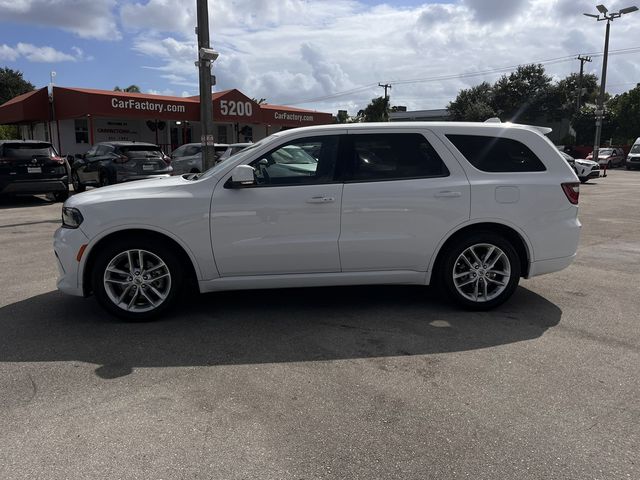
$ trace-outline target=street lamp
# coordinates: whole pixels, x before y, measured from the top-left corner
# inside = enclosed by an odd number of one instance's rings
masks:
[[[604,101],[607,67],[610,27],[610,23],[615,19],[638,10],[638,6],[630,6],[613,13],[609,13],[608,9],[603,5],[600,4],[595,7],[599,11],[598,15],[594,14],[584,13],[585,16],[596,18],[597,21],[607,21],[606,27],[604,52],[600,90],[598,105],[596,112],[596,129],[593,153],[593,159],[597,162],[599,158],[600,140],[602,127],[602,123],[604,115]]]

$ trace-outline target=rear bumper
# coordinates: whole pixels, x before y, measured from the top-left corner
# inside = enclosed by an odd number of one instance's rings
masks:
[[[66,176],[61,178],[49,179],[25,180],[5,181],[0,180],[0,194],[36,194],[68,191],[68,180]]]
[[[552,259],[537,261],[531,263],[530,265],[528,278],[537,276],[562,270],[566,268],[574,261],[576,254],[570,256]]]
[[[139,180],[159,178],[163,178],[170,177],[170,173],[162,174],[141,175],[139,174],[125,174],[117,173],[117,182],[120,183]]]

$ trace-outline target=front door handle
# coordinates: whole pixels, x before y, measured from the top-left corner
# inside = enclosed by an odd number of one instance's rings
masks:
[[[315,196],[310,198],[305,202],[314,204],[319,203],[331,203],[336,201],[335,197],[327,196]]]
[[[462,193],[458,191],[440,191],[435,194],[435,197],[440,198],[458,198],[462,196]]]

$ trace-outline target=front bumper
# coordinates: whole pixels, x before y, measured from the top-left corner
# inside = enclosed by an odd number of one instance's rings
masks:
[[[83,258],[79,262],[77,258],[81,246],[90,243],[85,234],[79,229],[72,229],[60,227],[55,232],[53,246],[59,275],[57,281],[57,288],[61,291],[65,293],[77,296],[84,296],[82,279],[79,276],[81,262],[85,259]]]

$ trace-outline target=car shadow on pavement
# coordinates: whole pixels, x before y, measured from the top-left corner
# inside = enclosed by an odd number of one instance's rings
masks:
[[[0,210],[5,209],[17,208],[36,207],[53,203],[51,200],[47,199],[44,195],[40,196],[30,195],[12,196],[0,195]]]
[[[441,300],[435,289],[420,287],[377,286],[226,292],[197,296],[181,305],[163,319],[146,323],[125,323],[111,317],[100,308],[94,298],[84,299],[51,292],[0,308],[0,362],[31,362],[80,361],[100,365],[94,373],[103,378],[115,378],[129,374],[135,368],[148,367],[201,366],[350,359],[442,353],[471,350],[535,339],[560,322],[562,312],[559,307],[526,288],[519,287],[511,300],[501,307],[489,312],[472,312],[461,310]]]

